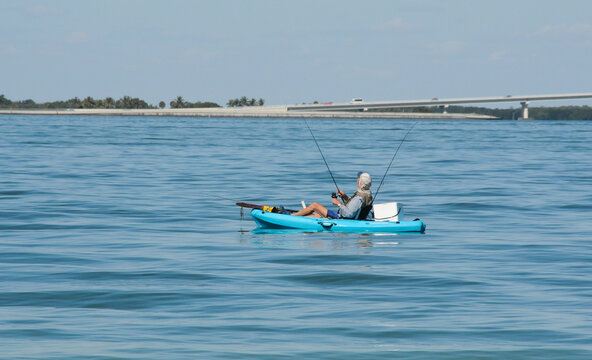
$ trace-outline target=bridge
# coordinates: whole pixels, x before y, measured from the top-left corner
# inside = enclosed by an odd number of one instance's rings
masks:
[[[449,99],[441,99],[435,98],[428,100],[385,101],[377,102],[366,102],[356,98],[349,103],[335,103],[313,104],[288,106],[287,111],[332,111],[355,110],[367,111],[369,109],[399,108],[404,107],[431,106],[440,106],[446,113],[446,109],[449,105],[456,104],[494,103],[511,102],[517,102],[521,104],[522,108],[522,114],[521,119],[528,119],[528,106],[530,102],[537,101],[583,99],[592,98],[592,93],[577,93],[573,94],[532,95],[526,96],[515,96],[509,95],[502,97],[455,98]]]

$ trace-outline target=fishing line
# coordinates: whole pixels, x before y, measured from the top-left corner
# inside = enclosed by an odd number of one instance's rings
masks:
[[[303,118],[304,121],[316,145],[328,170],[331,177],[336,187],[337,191],[339,191],[339,188],[333,175],[325,158],[317,141],[310,127],[309,126],[307,121],[306,118]]]
[[[401,147],[407,136],[411,131],[417,123],[416,121],[407,132],[400,143],[390,162],[377,190],[372,202],[373,203],[377,197],[381,187],[395,158],[398,152]]]

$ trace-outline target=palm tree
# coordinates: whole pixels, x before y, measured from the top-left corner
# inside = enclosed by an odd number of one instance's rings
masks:
[[[75,97],[67,101],[68,108],[81,108],[80,103],[80,99],[77,97]]]
[[[163,101],[160,101],[159,104],[159,108],[164,109],[166,105],[167,104]]]
[[[131,96],[125,96],[123,97],[117,101],[117,107],[119,108],[128,109],[132,108]]]
[[[111,97],[108,97],[104,99],[103,102],[104,107],[108,109],[114,108],[115,104],[115,100]]]
[[[95,108],[97,104],[96,105],[96,101],[93,98],[89,96],[82,101],[81,104],[83,108]]]
[[[1,96],[0,94],[0,106],[2,107],[6,107],[10,105],[11,105],[12,101],[8,99],[2,94]]]
[[[182,96],[178,96],[175,100],[171,101],[170,104],[171,108],[182,108],[185,106],[185,102]]]

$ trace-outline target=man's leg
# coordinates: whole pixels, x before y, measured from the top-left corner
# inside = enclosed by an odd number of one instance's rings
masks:
[[[291,215],[300,216],[306,216],[311,214],[315,212],[323,217],[327,217],[327,208],[320,204],[315,202],[316,203],[311,204],[305,208],[297,212],[291,214]]]

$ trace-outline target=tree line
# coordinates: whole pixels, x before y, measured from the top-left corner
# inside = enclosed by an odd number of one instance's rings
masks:
[[[211,102],[201,102],[199,101],[194,103],[190,102],[184,100],[182,96],[178,96],[176,99],[172,100],[169,104],[171,108],[202,108],[221,107],[217,103]],[[162,100],[159,104],[160,109],[166,106]]]
[[[103,99],[95,99],[89,96],[83,99],[77,97],[67,100],[62,100],[50,102],[37,103],[31,99],[17,101],[13,101],[0,94],[0,108],[9,109],[156,109],[157,106],[152,105],[141,99],[128,96],[124,96],[117,100],[111,97],[107,97]],[[191,102],[185,100],[181,95],[169,102],[170,108],[203,108],[220,107],[220,105],[214,102],[204,101]],[[245,95],[241,98],[233,99],[229,100],[227,106],[231,107],[244,106],[261,106],[265,103],[263,99],[248,99]],[[165,101],[159,101],[158,108],[166,108]]]
[[[592,107],[588,106],[560,106],[556,107],[528,107],[529,118],[540,120],[592,120]],[[522,116],[522,108],[494,109],[475,107],[449,106],[448,112],[469,113],[475,113],[494,116],[504,119],[516,119]]]
[[[559,106],[557,107],[529,107],[529,118],[540,120],[592,120],[592,107],[588,106]],[[522,114],[522,108],[507,108],[503,109],[468,106],[456,106],[451,105],[445,110],[449,113],[461,113],[465,114],[470,113],[493,116],[503,119],[518,119]],[[398,108],[369,110],[369,111],[388,112],[410,112],[433,113],[440,113],[444,110],[438,106],[422,106],[420,107],[408,107]]]
[[[149,104],[145,101],[141,99],[128,96],[124,96],[116,100],[110,96],[103,99],[95,99],[89,96],[81,100],[77,97],[66,100],[60,100],[51,102],[37,103],[31,99],[16,101],[9,100],[4,95],[0,95],[0,108],[25,109],[110,109],[146,109],[157,108],[154,106]]]
[[[257,100],[254,98],[249,99],[245,96],[244,96],[240,98],[232,99],[228,100],[227,105],[229,107],[236,107],[255,106],[263,106],[264,104],[264,100],[262,99]]]

